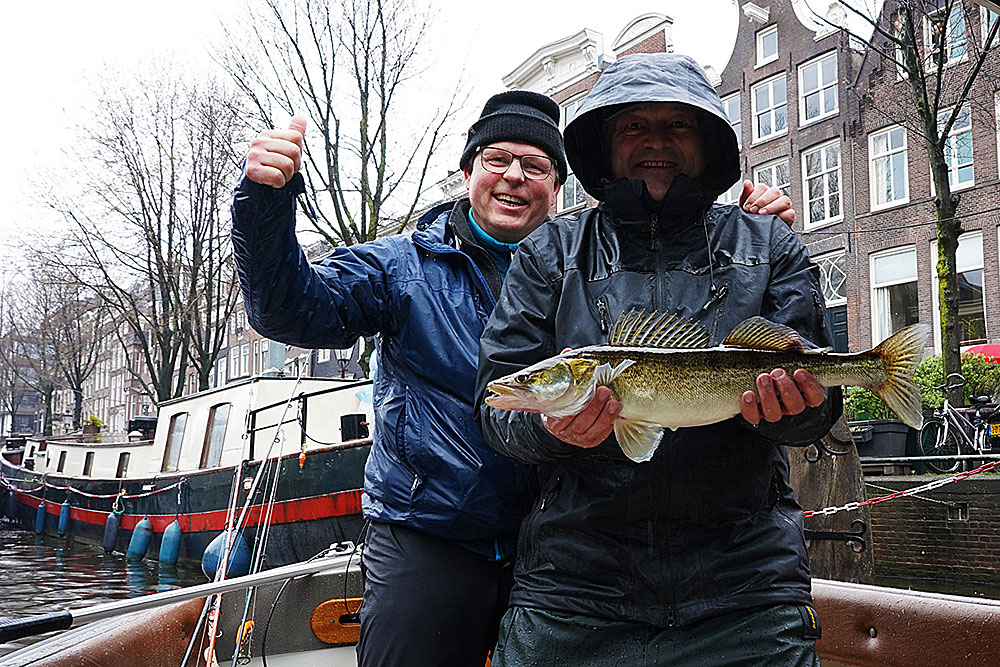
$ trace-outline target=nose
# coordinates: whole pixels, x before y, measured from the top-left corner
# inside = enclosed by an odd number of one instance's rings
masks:
[[[669,128],[657,124],[650,128],[645,137],[645,143],[647,147],[658,149],[673,143],[673,135]]]
[[[515,157],[511,162],[504,174],[504,179],[513,182],[523,182],[525,179],[520,159]]]

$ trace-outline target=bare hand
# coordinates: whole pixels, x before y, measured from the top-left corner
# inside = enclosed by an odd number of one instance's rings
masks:
[[[254,182],[280,189],[300,170],[304,134],[307,124],[304,117],[296,115],[292,117],[288,129],[277,129],[264,131],[253,140],[246,160],[246,174]]]
[[[790,227],[794,224],[796,217],[795,211],[792,207],[790,199],[787,195],[782,194],[778,188],[761,184],[756,185],[749,180],[745,180],[739,199],[739,205],[748,212],[766,215],[776,215]]]
[[[605,386],[598,386],[594,398],[581,412],[573,416],[558,418],[542,415],[542,422],[546,429],[557,438],[569,444],[584,448],[593,448],[602,443],[611,433],[616,418],[621,409],[620,403],[611,397],[611,390]]]
[[[757,391],[746,391],[741,396],[741,413],[744,419],[755,426],[759,424],[762,419],[768,422],[776,422],[784,416],[798,414],[804,411],[806,407],[819,407],[825,399],[824,388],[810,372],[798,368],[791,377],[782,369],[776,369],[769,373],[763,373],[756,378]]]

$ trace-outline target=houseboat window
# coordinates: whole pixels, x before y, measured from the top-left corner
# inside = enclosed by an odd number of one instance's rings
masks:
[[[161,471],[175,471],[179,469],[180,455],[183,442],[186,423],[188,417],[187,413],[180,413],[173,416],[171,420],[164,455]]]
[[[60,452],[57,467],[57,472],[64,472],[67,452],[65,451]]]
[[[33,444],[29,449],[28,458],[30,458],[34,457],[35,453],[35,447]]]
[[[130,456],[130,452],[120,452],[116,474],[117,479],[126,477],[127,473]]]
[[[83,470],[83,476],[90,476],[92,472],[94,456],[94,452],[87,452],[86,455]]]
[[[231,404],[225,403],[211,407],[200,463],[201,468],[218,466],[221,461],[225,435]]]

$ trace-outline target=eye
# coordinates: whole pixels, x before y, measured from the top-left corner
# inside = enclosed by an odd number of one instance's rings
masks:
[[[516,376],[515,377],[515,381],[522,384],[526,384],[527,383],[529,379],[529,375],[523,373]]]
[[[621,127],[619,131],[623,134],[629,135],[633,135],[641,132],[643,128],[643,124],[639,121],[634,120],[626,123]]]

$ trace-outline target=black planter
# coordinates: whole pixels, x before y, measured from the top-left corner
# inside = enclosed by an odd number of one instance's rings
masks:
[[[901,421],[893,419],[886,420],[875,420],[853,421],[848,423],[860,457],[901,457],[907,455],[907,439],[911,429]]]

